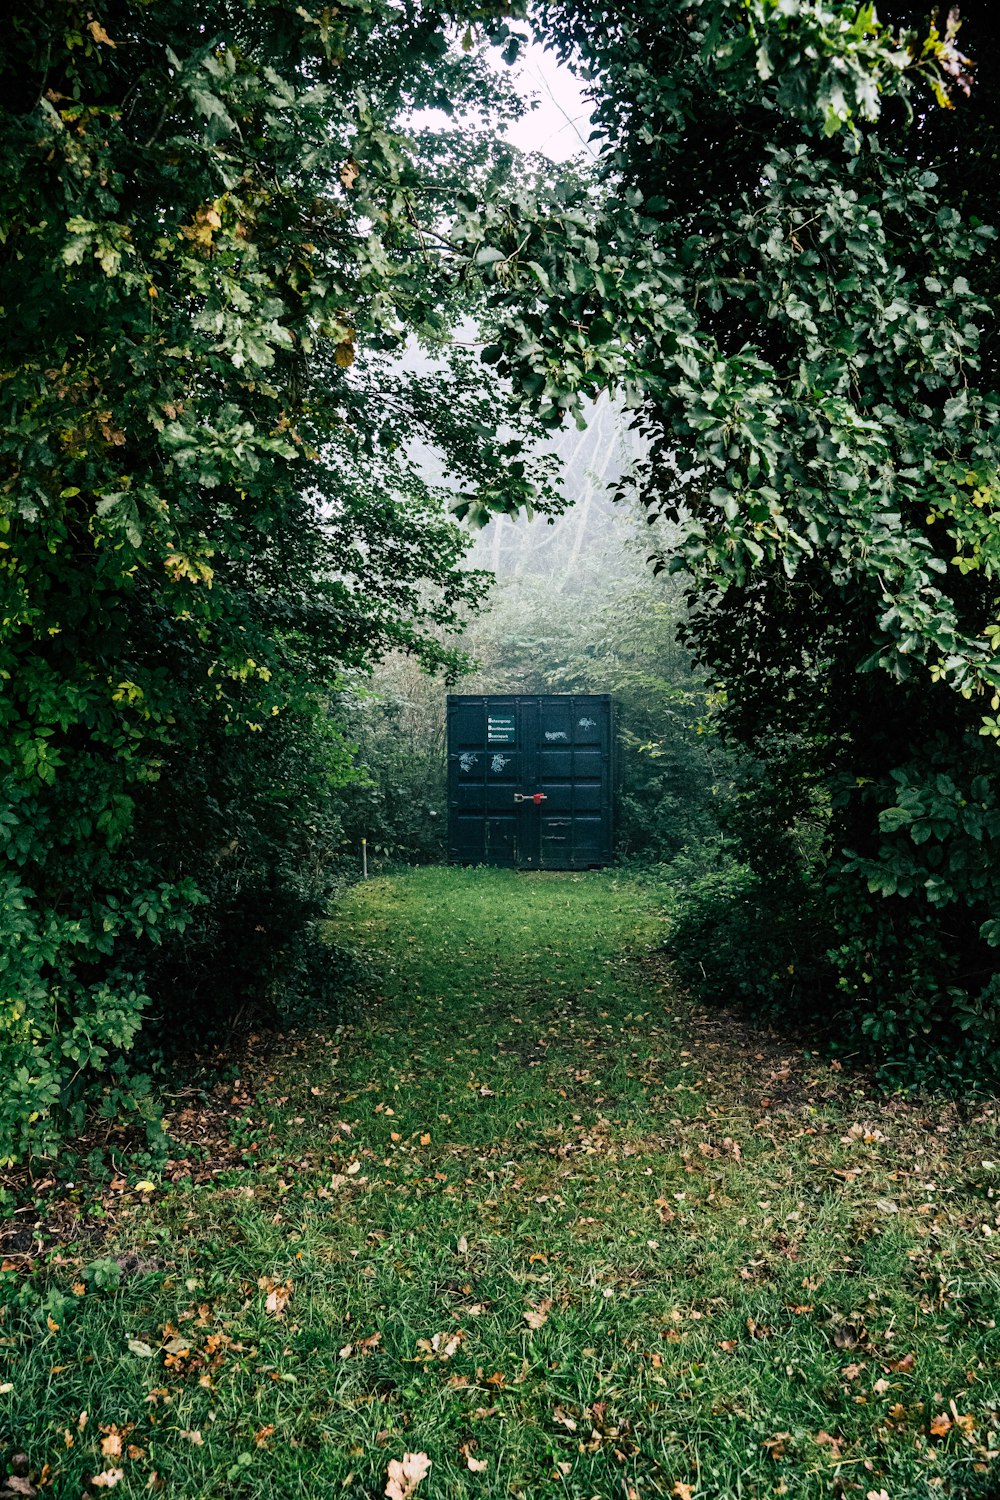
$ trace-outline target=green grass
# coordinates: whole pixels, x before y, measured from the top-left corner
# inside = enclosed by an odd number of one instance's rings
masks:
[[[433,1463],[419,1497],[651,1497],[862,1496],[997,1496],[1000,1492],[998,1285],[996,1110],[873,1097],[861,1080],[724,1016],[706,1016],[673,995],[654,958],[665,928],[650,891],[611,873],[541,877],[435,868],[372,882],[349,895],[332,934],[368,958],[380,992],[356,1026],[262,1050],[228,1097],[237,1102],[227,1141],[201,1169],[140,1191],[141,1168],[103,1190],[77,1186],[60,1209],[61,1242],[11,1260],[2,1284],[0,1432],[54,1495],[79,1497],[92,1475],[121,1470],[116,1496],[222,1497],[381,1496],[390,1460],[425,1452]],[[189,1107],[176,1129],[197,1136],[200,1120]]]

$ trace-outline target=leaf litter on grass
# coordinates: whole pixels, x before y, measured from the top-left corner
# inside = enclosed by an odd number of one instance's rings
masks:
[[[309,1493],[453,1495],[606,1497],[815,1495],[987,1497],[998,1442],[996,1199],[994,1107],[878,1097],[863,1078],[807,1054],[801,1045],[682,1001],[655,953],[664,929],[649,893],[610,873],[528,882],[502,872],[426,870],[372,883],[348,896],[337,933],[364,946],[381,972],[383,998],[356,1027],[288,1038],[245,1059],[213,1168],[148,1194],[144,1171],[108,1190],[101,1255],[131,1270],[85,1278],[93,1254],[75,1241],[69,1212],[57,1239],[3,1271],[7,1428],[30,1457],[19,1479],[64,1488],[122,1470],[117,1494],[207,1489],[255,1500],[284,1483]],[[102,1454],[101,1441],[129,1429],[122,1457]]]

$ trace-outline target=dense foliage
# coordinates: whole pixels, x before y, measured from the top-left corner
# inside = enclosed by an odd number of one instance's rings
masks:
[[[317,11],[276,3],[114,0],[91,9],[73,0],[20,0],[8,18],[0,70],[3,128],[0,215],[4,282],[0,518],[0,755],[3,849],[0,1159],[51,1146],[95,1075],[133,1042],[144,1015],[160,1015],[174,1032],[217,1007],[316,991],[310,926],[325,907],[339,827],[328,794],[352,773],[328,711],[340,679],[393,647],[434,661],[448,655],[440,637],[476,580],[458,567],[465,542],[409,453],[432,445],[455,488],[518,499],[534,493],[511,429],[494,438],[502,397],[484,397],[459,351],[426,374],[398,366],[406,340],[438,341],[459,309],[462,279],[448,268],[434,225],[455,192],[502,181],[509,161],[461,111],[509,107],[500,76],[450,43],[438,11],[376,3]],[[400,132],[400,121],[429,105],[457,114],[453,128]]]
[[[1000,818],[995,771],[1000,719],[995,341],[985,338],[996,281],[996,235],[969,189],[997,159],[989,77],[985,107],[966,100],[970,73],[956,42],[955,21],[904,34],[876,21],[871,8],[837,3],[650,0],[626,8],[565,2],[541,6],[538,23],[564,58],[578,58],[593,76],[606,193],[570,193],[481,215],[467,230],[493,283],[500,330],[486,357],[517,382],[550,422],[606,384],[623,391],[650,448],[639,486],[651,513],[684,526],[673,567],[688,579],[694,612],[689,641],[720,688],[724,733],[763,762],[783,807],[815,799],[829,808],[826,838],[812,875],[832,929],[832,983],[877,1047],[917,1055],[929,1035],[954,1068],[993,1073],[1000,1055],[996,946],[1000,939]],[[963,48],[992,47],[992,28],[979,7],[962,33]],[[955,129],[935,119],[941,104],[954,106]]]
[[[599,174],[529,172],[496,137],[496,122],[518,105],[476,46],[477,35],[515,59],[520,39],[497,11],[374,0],[316,11],[271,0],[181,0],[18,1],[1,56],[0,264],[4,278],[0,514],[0,767],[3,807],[0,1159],[46,1149],[150,1015],[165,1033],[221,1007],[322,994],[314,937],[344,841],[366,827],[393,774],[331,803],[356,774],[345,705],[372,663],[390,652],[456,668],[448,633],[480,587],[443,502],[476,519],[536,500],[547,482],[523,450],[532,423],[555,427],[608,387],[619,392],[643,441],[637,483],[692,607],[686,641],[711,685],[723,734],[763,769],[736,801],[731,826],[745,899],[694,903],[689,931],[719,931],[742,963],[740,988],[787,1003],[776,933],[822,955],[804,998],[826,985],[876,1046],[914,1060],[930,1035],[956,1071],[996,1071],[1000,808],[994,771],[1000,728],[995,346],[984,334],[998,283],[995,237],[978,202],[997,155],[989,69],[973,87],[954,27],[828,0],[649,0],[624,8],[554,0],[529,12],[538,35],[591,78],[602,156]],[[508,669],[540,687],[607,686],[635,701],[633,850],[676,853],[679,812],[711,794],[692,729],[703,695],[666,644],[679,596],[626,590],[589,614],[540,586],[535,633]],[[602,644],[532,671],[573,608]],[[478,362],[448,331],[484,296],[491,341]],[[975,10],[961,45],[994,59],[993,31]]]

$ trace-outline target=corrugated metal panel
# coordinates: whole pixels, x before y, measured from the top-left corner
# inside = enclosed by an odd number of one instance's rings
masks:
[[[613,732],[612,705],[610,695],[448,695],[448,760],[449,862],[522,868],[577,869],[605,865],[612,859],[613,783]]]

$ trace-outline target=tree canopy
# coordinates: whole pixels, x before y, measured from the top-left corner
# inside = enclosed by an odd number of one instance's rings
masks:
[[[308,932],[327,904],[337,819],[328,794],[350,771],[326,708],[339,674],[401,647],[431,664],[450,660],[443,637],[477,580],[459,567],[466,543],[414,453],[433,447],[452,488],[516,504],[536,494],[530,467],[520,460],[516,418],[497,436],[506,400],[483,389],[467,351],[445,337],[466,303],[462,276],[435,226],[459,190],[487,193],[509,173],[512,156],[482,124],[519,107],[500,74],[449,41],[457,16],[381,3],[316,10],[276,3],[117,0],[100,6],[21,0],[9,19],[1,65],[4,119],[0,213],[4,286],[0,519],[0,772],[3,778],[2,1031],[7,1083],[0,1111],[0,1159],[52,1143],[91,1078],[133,1040],[143,1015],[160,1015],[164,1031],[199,1022],[226,996],[268,998],[314,987]],[[428,371],[400,365],[399,353],[414,341],[439,351]],[[418,122],[428,108],[446,112],[434,129]]]
[[[534,14],[542,35],[591,79],[601,157],[600,186],[488,208],[471,228],[499,322],[487,357],[551,423],[608,385],[627,400],[650,453],[635,481],[651,514],[682,526],[669,565],[689,581],[692,648],[719,684],[723,732],[764,762],[789,816],[819,794],[829,811],[820,879],[832,924],[831,981],[869,1036],[904,1052],[931,1032],[957,1068],[997,1065],[1000,810],[995,771],[1000,706],[996,358],[991,316],[997,274],[996,233],[968,185],[996,155],[995,121],[987,105],[965,119],[972,68],[958,46],[956,14],[919,32],[880,22],[871,8],[844,4],[650,0],[628,8],[546,4]],[[960,36],[970,52],[993,38],[978,12]]]

